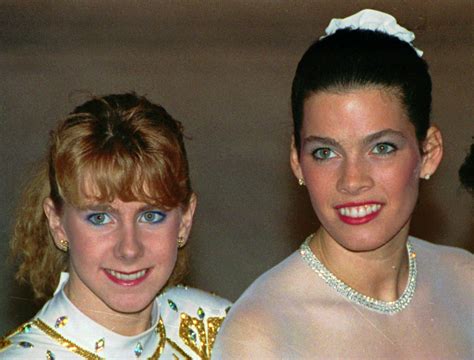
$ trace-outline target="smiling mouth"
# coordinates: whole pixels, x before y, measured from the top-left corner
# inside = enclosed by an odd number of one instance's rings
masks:
[[[381,209],[382,205],[380,204],[367,204],[365,205],[358,206],[354,206],[338,207],[337,210],[338,212],[341,216],[353,218],[362,218],[377,212]]]
[[[110,275],[119,280],[127,282],[132,281],[134,281],[141,278],[145,276],[148,270],[146,269],[135,272],[130,273],[126,273],[120,272],[110,269],[105,269],[106,273]]]

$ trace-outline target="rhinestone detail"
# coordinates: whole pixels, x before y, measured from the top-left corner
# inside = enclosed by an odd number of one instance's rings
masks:
[[[300,247],[300,253],[305,262],[332,288],[352,302],[374,311],[385,314],[395,314],[405,309],[413,298],[416,287],[417,270],[416,263],[416,255],[409,240],[406,245],[408,254],[408,264],[409,268],[408,281],[407,285],[403,293],[397,300],[388,302],[376,299],[362,294],[340,280],[325,267],[314,254],[309,247],[309,243],[313,236],[311,234]]]
[[[58,318],[55,323],[55,328],[60,328],[66,326],[69,320],[67,316],[62,316]]]
[[[197,311],[197,313],[198,317],[202,320],[205,316],[205,312],[204,311],[200,306]]]
[[[102,351],[104,349],[105,345],[105,339],[103,338],[99,339],[95,344],[95,351],[98,352]]]
[[[167,301],[169,306],[172,310],[177,312],[178,311],[178,307],[177,306],[172,300],[168,299],[168,301]]]
[[[24,348],[31,348],[35,346],[31,343],[26,341],[22,341],[18,343],[18,345]]]
[[[143,347],[141,343],[139,342],[138,342],[135,347],[134,349],[134,353],[137,358],[139,358],[141,355],[143,351]]]
[[[28,323],[24,325],[21,330],[24,333],[29,333],[31,330],[31,323]]]

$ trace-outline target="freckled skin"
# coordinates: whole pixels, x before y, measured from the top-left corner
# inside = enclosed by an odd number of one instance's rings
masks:
[[[320,92],[309,97],[304,103],[304,115],[301,133],[302,144],[298,156],[294,154],[296,150],[292,150],[293,168],[296,176],[304,178],[314,210],[322,225],[322,237],[352,251],[368,251],[380,248],[392,240],[402,243],[406,240],[410,218],[417,200],[419,176],[422,169],[422,161],[414,127],[410,122],[398,98],[383,90],[372,88],[364,88],[342,92]],[[342,222],[334,206],[353,202],[362,203],[371,201],[383,204],[381,211],[373,220],[361,225],[352,225]],[[314,147],[312,143],[304,140],[310,137],[331,138],[340,145],[334,150],[334,157],[323,161],[316,161],[313,155]],[[385,142],[395,143],[399,149],[382,157],[374,151],[374,145]],[[386,130],[393,131],[401,136],[385,136],[372,143],[363,142],[371,135]]]

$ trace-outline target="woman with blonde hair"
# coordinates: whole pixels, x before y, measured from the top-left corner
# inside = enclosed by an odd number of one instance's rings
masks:
[[[299,184],[306,187],[315,213],[322,226],[305,240],[298,251],[257,279],[233,306],[216,340],[215,354],[218,359],[467,359],[473,357],[473,256],[465,250],[437,245],[409,236],[410,221],[417,201],[420,178],[427,182],[435,172],[442,158],[442,138],[439,129],[430,124],[431,96],[431,78],[421,52],[410,45],[415,35],[398,25],[392,16],[374,10],[365,10],[346,19],[333,19],[326,31],[326,35],[311,45],[298,64],[292,86],[292,106],[294,129],[290,158],[292,170]]]
[[[47,161],[40,168],[36,177],[30,182],[18,211],[12,244],[13,255],[21,261],[17,279],[31,284],[36,298],[51,298],[33,319],[0,340],[0,359],[80,359],[131,359],[139,358],[152,359],[177,357],[208,359],[218,330],[229,305],[228,301],[196,289],[176,286],[186,271],[186,246],[197,201],[191,187],[181,124],[170,116],[164,108],[132,93],[93,98],[75,109],[51,134]]]

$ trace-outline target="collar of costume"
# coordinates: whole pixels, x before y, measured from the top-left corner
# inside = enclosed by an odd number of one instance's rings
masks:
[[[34,325],[59,344],[77,354],[93,359],[116,358],[136,358],[141,356],[145,358],[153,358],[155,353],[159,352],[164,345],[165,337],[163,333],[164,328],[160,315],[160,306],[157,300],[154,301],[152,312],[152,326],[143,333],[133,336],[126,336],[115,333],[92,320],[80,311],[67,297],[64,292],[64,286],[70,276],[66,273],[61,273],[59,285],[55,292],[55,296],[50,300],[33,321]]]

